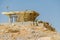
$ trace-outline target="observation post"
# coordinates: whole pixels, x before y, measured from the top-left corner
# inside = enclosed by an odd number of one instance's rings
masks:
[[[23,11],[16,11],[6,12],[2,12],[2,14],[7,15],[9,17],[9,21],[10,23],[17,22],[24,22],[31,21],[35,21],[36,17],[39,16],[39,13],[35,11],[30,10],[27,10]]]

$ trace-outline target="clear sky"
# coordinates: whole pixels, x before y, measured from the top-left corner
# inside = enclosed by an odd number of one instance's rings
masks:
[[[48,23],[52,24],[53,28],[54,26],[59,33],[60,31],[60,0],[0,0],[0,23],[7,22],[8,22],[8,17],[4,15],[1,14],[2,12],[7,11],[12,11],[10,10],[15,11],[29,10],[34,10],[40,13],[40,16],[38,16],[39,21],[40,20],[50,22]],[[7,10],[6,6],[9,6],[9,10]]]

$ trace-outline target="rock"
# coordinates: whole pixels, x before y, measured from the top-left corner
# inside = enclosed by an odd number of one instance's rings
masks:
[[[26,25],[22,25],[14,24],[16,25],[12,25],[12,27],[3,25],[4,26],[0,26],[0,39],[2,40],[60,40],[60,34],[56,34],[58,33],[55,31],[52,32],[52,31],[45,29],[44,25],[40,26],[42,25],[37,26],[33,25],[29,25],[25,26]],[[43,24],[43,23],[42,22],[42,24]],[[10,23],[10,25],[11,25],[11,24]],[[43,26],[43,27],[42,28],[42,26]],[[51,38],[52,38],[53,39],[51,39]]]

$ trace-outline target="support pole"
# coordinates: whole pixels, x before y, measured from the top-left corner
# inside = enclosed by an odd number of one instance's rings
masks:
[[[17,15],[13,15],[13,22],[16,22],[17,20]]]
[[[15,17],[14,21],[17,22],[17,15],[15,15]]]
[[[9,19],[9,23],[13,23],[13,18],[10,14]]]

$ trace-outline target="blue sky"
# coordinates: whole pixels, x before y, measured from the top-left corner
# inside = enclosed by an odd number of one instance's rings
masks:
[[[14,11],[18,11],[29,10],[34,10],[40,13],[40,17],[39,15],[37,19],[44,21],[46,21],[50,23],[53,27],[55,27],[58,32],[60,32],[60,0],[0,0],[0,23],[7,22],[8,22],[8,17],[4,15],[1,14],[2,12],[7,11],[12,11],[10,10]],[[6,6],[9,6],[9,10],[7,10]]]

